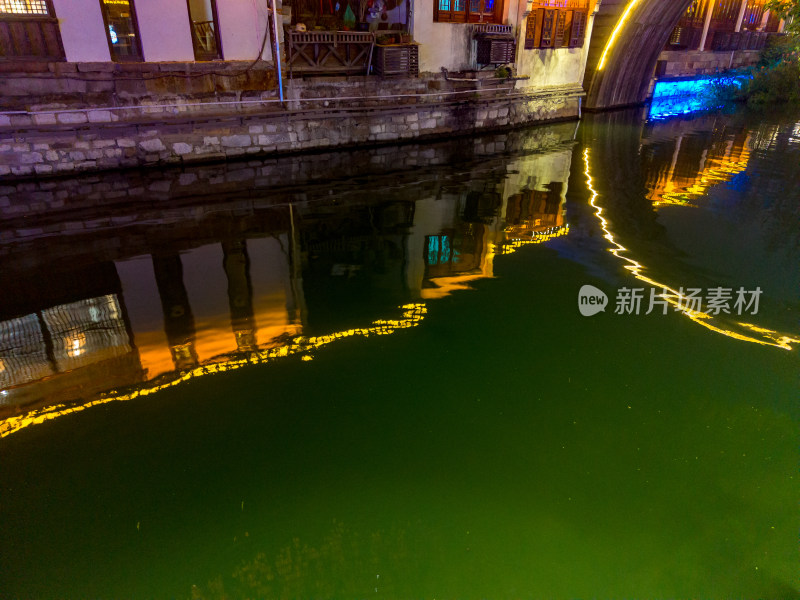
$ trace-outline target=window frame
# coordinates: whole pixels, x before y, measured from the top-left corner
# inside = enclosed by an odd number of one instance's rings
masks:
[[[35,13],[22,13],[0,12],[0,35],[8,46],[3,47],[0,61],[30,61],[61,62],[66,60],[58,19],[53,5],[52,0],[43,0],[47,14]],[[21,52],[21,48],[16,37],[23,34],[28,43],[22,45],[36,51],[32,53]]]
[[[219,23],[219,19],[216,0],[210,0],[212,20],[214,27],[214,35],[217,52],[217,57],[210,60],[223,60],[224,58]],[[196,34],[194,28],[194,24],[192,17],[191,5],[190,0],[186,0],[189,19],[190,30],[190,34],[192,38],[193,49],[195,60],[200,62],[207,61],[210,59],[202,59],[198,58]]]
[[[491,11],[484,11],[486,0],[435,0],[433,21],[443,23],[483,23],[502,24],[505,0],[493,0],[493,6]],[[463,11],[455,10],[456,2],[463,2],[464,7]],[[446,10],[441,9],[441,5],[443,1],[448,1],[451,8]],[[472,10],[473,3],[477,3],[478,10]]]
[[[145,58],[141,42],[141,38],[140,29],[136,12],[134,0],[127,0],[131,10],[131,14],[130,18],[135,32],[135,43],[138,56],[116,56],[109,32],[109,20],[106,6],[104,0],[99,0],[103,19],[106,38],[112,62],[145,62]]]

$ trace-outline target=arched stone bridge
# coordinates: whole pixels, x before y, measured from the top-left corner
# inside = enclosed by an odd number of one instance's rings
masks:
[[[598,0],[599,8],[594,20],[583,87],[587,92],[585,106],[587,110],[601,110],[637,104],[645,101],[650,81],[659,55],[674,27],[693,0]],[[613,44],[607,43],[614,35]]]

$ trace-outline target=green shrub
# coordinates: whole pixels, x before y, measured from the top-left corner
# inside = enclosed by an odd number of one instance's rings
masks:
[[[753,70],[751,79],[747,80],[742,87],[739,94],[749,107],[762,110],[776,104],[795,103],[800,103],[800,63],[796,55],[788,59],[785,58],[771,67],[760,66]]]
[[[724,75],[719,76],[708,89],[708,105],[722,107],[745,103],[749,108],[761,111],[775,105],[786,104],[800,104],[800,52],[795,48],[793,38],[786,36],[762,50],[759,62],[746,73],[739,86],[730,76]]]

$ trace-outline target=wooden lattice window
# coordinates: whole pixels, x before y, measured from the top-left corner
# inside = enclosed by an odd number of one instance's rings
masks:
[[[540,9],[542,14],[540,22],[541,22],[540,42],[539,47],[542,48],[549,48],[553,47],[554,27],[556,19],[556,14],[558,11],[550,9]]]
[[[51,12],[46,0],[0,0],[0,18],[10,15],[21,16],[50,16]]]
[[[708,9],[709,11],[710,0],[693,0],[693,1],[682,16],[678,24],[680,27],[702,27],[704,22],[705,16]]]
[[[538,11],[530,11],[527,17],[526,23],[524,47],[526,49],[533,49],[538,47],[535,39],[537,28],[537,23]]]
[[[776,11],[770,11],[767,23],[764,31],[769,32],[779,32],[781,19],[779,15]]]
[[[583,46],[586,27],[587,13],[579,10],[565,10],[545,8],[539,8],[530,11],[527,17],[525,35],[525,49],[537,49],[560,48],[566,46],[571,48]]]
[[[565,33],[568,11],[557,11],[555,19],[555,29],[553,37],[553,47],[558,48],[565,45]]]
[[[578,10],[572,12],[569,40],[569,48],[583,47],[586,34],[586,30],[588,18],[588,13],[584,11],[576,11]]]
[[[27,60],[60,61],[65,58],[59,27],[50,0],[0,0],[0,60]]]
[[[434,14],[434,21],[439,22],[468,23],[502,23],[503,9],[503,0],[433,0],[436,2]]]

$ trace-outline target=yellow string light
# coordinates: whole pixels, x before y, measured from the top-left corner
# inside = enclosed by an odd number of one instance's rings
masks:
[[[620,18],[607,42],[599,63],[598,70],[603,70],[608,55],[615,42],[617,37],[623,28],[631,12],[639,1],[640,0],[631,0]]]

